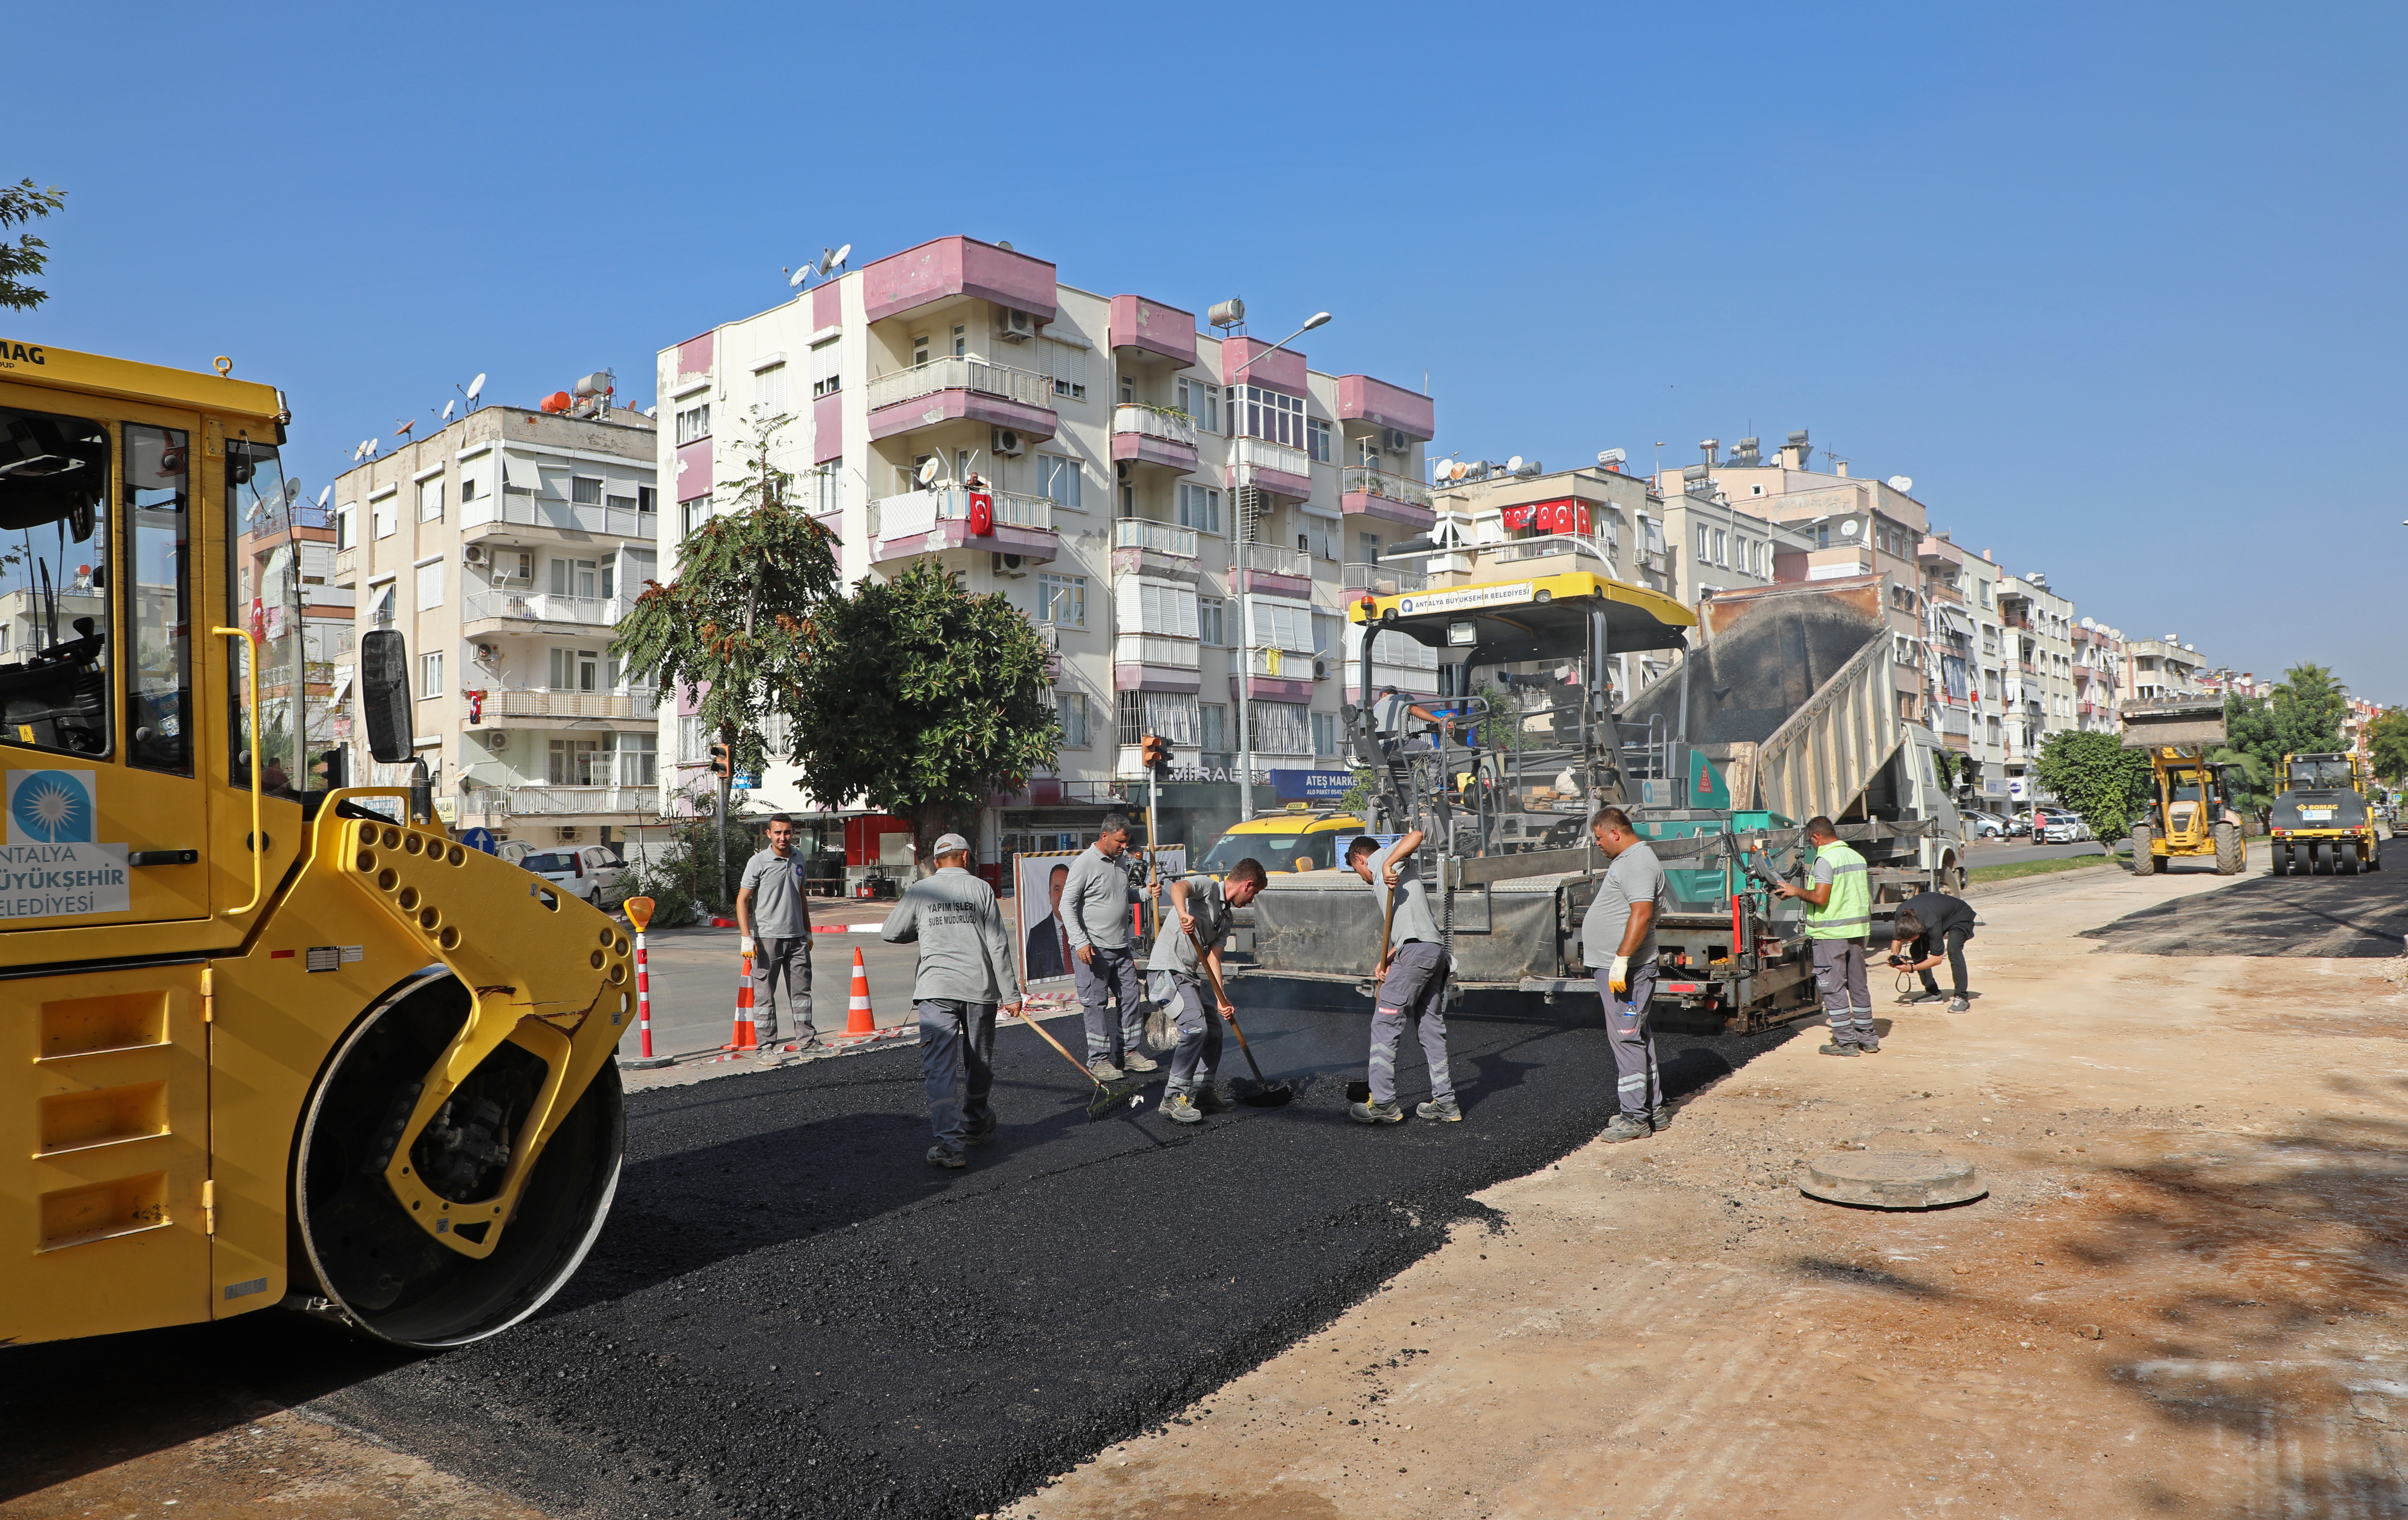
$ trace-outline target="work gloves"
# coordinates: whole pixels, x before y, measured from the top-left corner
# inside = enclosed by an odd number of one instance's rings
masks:
[[[1609,975],[1609,982],[1612,992],[1618,996],[1627,996],[1628,992],[1630,956],[1618,954],[1613,959]]]
[[[740,936],[740,954],[747,957],[753,956],[756,953],[755,939],[751,935]]]

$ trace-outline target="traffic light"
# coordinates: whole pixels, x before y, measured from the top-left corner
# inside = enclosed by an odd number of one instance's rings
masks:
[[[1158,772],[1168,770],[1171,763],[1170,746],[1166,738],[1158,735],[1147,735],[1142,738],[1140,749],[1141,762],[1147,770]]]
[[[731,778],[733,774],[731,747],[724,742],[716,742],[710,747],[710,766],[713,775],[724,781]]]

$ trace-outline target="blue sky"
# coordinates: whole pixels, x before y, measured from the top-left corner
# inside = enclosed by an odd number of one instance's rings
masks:
[[[45,308],[0,318],[10,336],[199,368],[217,353],[286,390],[297,414],[288,465],[315,493],[360,440],[429,413],[480,370],[492,398],[523,404],[609,366],[647,403],[655,349],[784,296],[780,265],[848,240],[858,263],[946,232],[1010,239],[1081,286],[1190,305],[1242,294],[1260,332],[1335,311],[1306,346],[1315,366],[1432,385],[1443,451],[1571,465],[1612,445],[1685,464],[1699,438],[1807,428],[1865,475],[1910,474],[1935,521],[2133,636],[2177,632],[2213,658],[2265,673],[2306,658],[2332,665],[2360,695],[2408,703],[2408,641],[2396,595],[2408,499],[2385,463],[2403,452],[2403,97],[2395,79],[2408,23],[2401,7],[1060,7],[1016,9],[916,7],[380,7],[112,8],[102,45],[75,7],[12,16],[10,124],[0,176],[65,186]]]

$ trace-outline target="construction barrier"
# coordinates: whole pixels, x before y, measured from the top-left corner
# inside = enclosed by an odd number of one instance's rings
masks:
[[[638,896],[626,899],[623,907],[635,931],[634,936],[639,1037],[639,1054],[635,1059],[623,1060],[622,1066],[638,1069],[655,1068],[672,1064],[672,1057],[655,1055],[652,1048],[648,963],[645,931],[655,910],[654,899]]]

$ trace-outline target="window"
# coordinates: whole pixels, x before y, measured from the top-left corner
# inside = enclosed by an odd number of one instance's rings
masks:
[[[1710,529],[1701,525],[1695,528],[1695,550],[1694,558],[1698,564],[1712,564],[1710,552]]]
[[[710,516],[710,498],[707,495],[681,502],[681,536],[690,535]]]
[[[1038,495],[1050,498],[1061,507],[1082,509],[1082,474],[1078,460],[1059,455],[1040,454],[1037,457],[1039,479]]]
[[[841,485],[842,459],[838,458],[821,464],[812,473],[814,495],[813,510],[821,515],[841,510]]]
[[[1307,452],[1312,461],[1318,463],[1330,463],[1332,459],[1330,429],[1326,422],[1316,418],[1307,418],[1306,424]]]
[[[609,760],[597,740],[556,738],[549,741],[547,779],[550,784],[582,786],[607,784]]]
[[[658,737],[654,732],[638,733],[624,732],[616,735],[618,784],[624,786],[651,788],[657,785]]]
[[[1222,532],[1222,492],[1217,488],[1182,481],[1178,484],[1176,520],[1179,525],[1192,528],[1202,534],[1218,537]]]
[[[1086,378],[1087,354],[1084,349],[1050,339],[1047,344],[1054,394],[1058,397],[1084,399],[1087,394]]]
[[[1116,610],[1121,630],[1191,638],[1198,637],[1198,598],[1192,584],[1140,579],[1122,579],[1115,583]]]
[[[1306,447],[1304,404],[1301,398],[1253,385],[1240,387],[1243,402],[1240,431],[1245,436],[1262,438],[1300,449]]]
[[[1119,400],[1124,403],[1132,403],[1136,402],[1134,378],[1124,375],[1119,380]]]
[[[461,482],[460,500],[465,503],[476,499],[480,487],[477,476],[464,473]]]
[[[1084,628],[1086,624],[1086,578],[1040,573],[1039,577],[1039,622],[1074,628]]]
[[[1318,758],[1334,757],[1338,752],[1336,737],[1336,714],[1314,710],[1310,715],[1313,743],[1312,753]]]
[[[1199,598],[1197,606],[1199,640],[1204,645],[1220,646],[1226,644],[1225,619],[1226,603],[1218,598]]]
[[[442,607],[444,595],[444,564],[439,560],[416,566],[416,609],[421,611]]]
[[[1199,430],[1215,433],[1220,432],[1220,387],[1206,380],[1183,379],[1177,380],[1176,394],[1178,408],[1188,414]]]
[[[550,688],[556,691],[595,692],[602,668],[602,658],[599,651],[554,648],[550,651]]]
[[[784,397],[785,365],[781,363],[768,366],[754,373],[754,404],[772,416],[782,411],[785,404]]]
[[[637,509],[639,514],[650,514],[656,513],[657,503],[656,491],[654,487],[638,485],[637,489]]]
[[[681,446],[711,437],[710,408],[708,402],[693,408],[678,411],[675,418],[676,441]]]
[[[840,338],[832,338],[813,346],[810,351],[811,394],[814,399],[837,394],[840,391]]]
[[[1126,690],[1116,693],[1118,743],[1135,746],[1148,734],[1160,735],[1175,746],[1190,748],[1197,746],[1198,701],[1196,694]]]
[[[571,485],[572,504],[598,506],[602,504],[603,481],[596,478],[572,477]]]
[[[596,561],[555,558],[551,561],[551,590],[552,595],[572,596],[589,600],[596,599],[598,592],[598,569]]]
[[[418,483],[418,520],[422,522],[435,522],[442,520],[444,506],[444,480],[438,476]]]
[[[951,327],[951,353],[956,357],[967,357],[967,328],[966,324],[956,323]]]
[[[1312,753],[1312,735],[1307,708],[1299,704],[1261,701],[1247,704],[1252,749],[1257,753],[1301,755]]]
[[[390,493],[371,503],[374,536],[380,539],[393,536],[395,530],[395,496]]]
[[[1751,496],[1760,496],[1764,495],[1764,486],[1760,483],[1751,484]]]
[[[1367,566],[1376,565],[1380,558],[1383,541],[1381,536],[1366,532],[1358,532],[1358,554],[1361,562]]]
[[[1120,488],[1120,515],[1125,518],[1135,518],[1138,514],[1137,490],[1135,484],[1123,484]]]
[[[1316,651],[1311,605],[1256,595],[1251,599],[1252,638],[1256,648],[1275,647],[1294,652],[1309,654]]]
[[[1728,562],[1726,534],[1723,530],[1717,529],[1713,533],[1713,562],[1720,566],[1727,566]]]
[[[422,653],[421,689],[418,695],[421,700],[440,696],[443,693],[443,654],[439,651]]]
[[[1058,723],[1062,735],[1061,743],[1064,748],[1084,748],[1089,744],[1087,699],[1083,693],[1057,691],[1055,698]]]
[[[335,522],[336,535],[336,546],[338,551],[354,547],[356,543],[356,503],[345,503],[338,507]]]
[[[1201,749],[1220,754],[1227,751],[1227,706],[1220,704],[1199,706],[1199,738]]]

